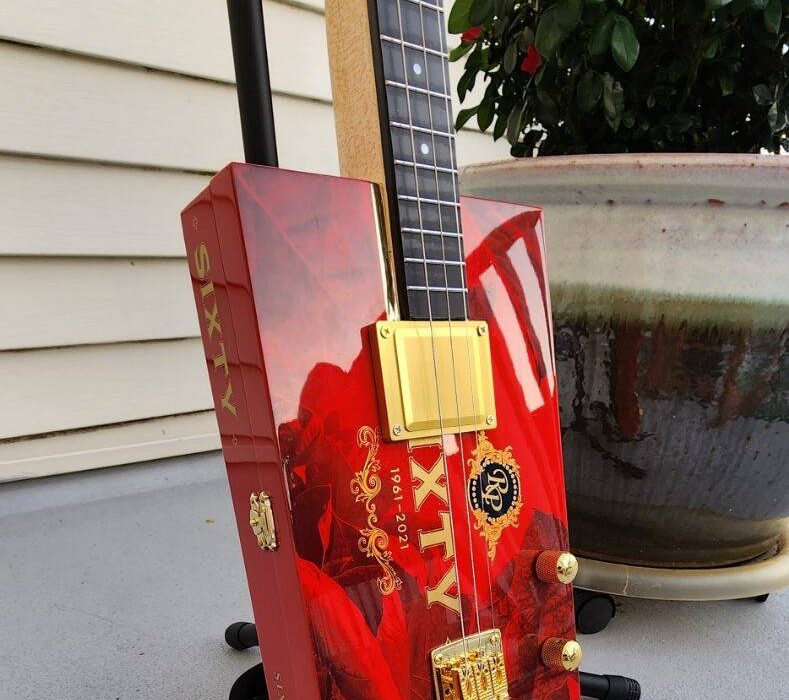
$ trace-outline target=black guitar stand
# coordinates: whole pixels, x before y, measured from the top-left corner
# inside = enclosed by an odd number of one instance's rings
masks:
[[[580,672],[581,694],[587,698],[603,700],[641,700],[641,690],[639,683],[635,679],[612,675],[600,675]],[[228,700],[269,700],[265,682],[265,676],[262,664],[257,664],[239,677],[232,687]],[[243,650],[258,646],[258,637],[256,627],[252,622],[237,622],[230,625],[225,632],[225,641],[232,649]]]

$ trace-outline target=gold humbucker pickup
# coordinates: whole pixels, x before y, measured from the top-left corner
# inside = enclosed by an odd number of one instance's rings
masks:
[[[509,695],[507,678],[499,630],[493,629],[448,643],[432,651],[431,656],[437,698],[441,700],[509,700]]]
[[[406,440],[495,428],[496,419],[488,323],[477,321],[385,321],[376,323],[373,344],[377,354],[376,370],[381,408],[385,415],[384,424],[390,440]]]

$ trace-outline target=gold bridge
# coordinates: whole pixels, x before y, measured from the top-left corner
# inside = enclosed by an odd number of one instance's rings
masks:
[[[377,352],[376,372],[378,380],[380,404],[385,416],[385,430],[390,440],[404,440],[489,429],[496,427],[496,419],[488,325],[480,321],[386,321],[376,323],[373,344]]]
[[[448,643],[432,651],[431,656],[437,700],[508,700],[509,696],[506,672],[499,630],[493,629]]]

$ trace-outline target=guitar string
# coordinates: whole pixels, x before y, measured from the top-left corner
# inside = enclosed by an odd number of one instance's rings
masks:
[[[493,579],[490,559],[486,551],[485,558],[492,629],[497,627],[492,583]],[[477,415],[476,400],[476,392],[473,390],[474,386],[471,357],[471,342],[468,338],[466,343],[467,361],[469,371],[469,385],[471,389],[472,407],[472,415]],[[443,92],[447,97],[448,109],[451,118],[451,86],[447,72],[442,73]],[[460,199],[457,176],[453,174],[452,181],[453,197],[455,201],[459,203]],[[456,162],[456,154],[455,150],[450,150],[450,167],[456,175],[459,169]],[[468,271],[467,266],[461,266],[462,287],[468,289]],[[479,431],[474,429],[475,451],[479,456],[480,438]],[[463,298],[465,320],[468,320],[468,297],[466,293]],[[456,207],[455,212],[457,230],[460,231],[460,207]],[[467,478],[466,470],[468,465],[464,461],[464,478]],[[448,50],[448,46],[443,46],[444,50]]]
[[[427,102],[431,136],[434,149],[434,177],[438,215],[439,232],[441,236],[442,255],[447,308],[447,314],[453,374],[453,382],[457,421],[460,427],[461,419],[457,384],[458,376],[452,329],[453,311],[450,297],[444,233],[444,224],[441,207],[442,199],[439,182],[435,130],[432,102],[428,96]],[[473,589],[473,596],[477,630],[478,635],[482,632],[479,601],[479,590],[476,573],[477,565],[474,551],[472,527],[466,492],[468,481],[463,432],[458,437],[460,446],[461,470],[463,474],[463,497]],[[451,100],[446,71],[447,65],[447,48],[443,25],[443,7],[440,1],[434,8],[439,29],[439,48],[443,54],[440,62],[442,91],[447,122],[447,132],[453,133]],[[448,140],[456,230],[461,261],[465,262],[463,252],[461,223],[459,217],[459,198],[456,186],[456,172],[454,144],[451,135]],[[425,34],[424,9],[421,3],[419,7],[426,88],[431,91],[431,72],[428,67],[427,48],[427,38]],[[471,366],[470,339],[466,336],[466,350],[472,401],[472,415],[476,416],[476,400],[473,389],[473,379]],[[462,284],[463,320],[468,321],[466,276],[461,263],[460,268]],[[492,606],[492,588],[490,566],[487,551],[483,555],[485,560],[491,605],[491,614],[495,629],[495,613]],[[488,664],[490,690],[494,687],[493,668]],[[481,692],[476,677],[472,675],[477,697]],[[479,445],[479,435],[475,428],[474,437],[478,455]],[[468,654],[468,644],[464,649]]]
[[[439,376],[430,290],[430,283],[427,271],[427,255],[422,217],[418,171],[416,160],[416,149],[413,129],[409,129],[416,191],[416,202],[421,240],[425,278],[425,287],[433,360],[434,377],[436,385],[436,397],[439,416],[440,436],[441,440],[440,453],[446,479],[450,524],[454,523],[454,518],[448,468],[445,451],[444,421],[442,411],[440,397]],[[396,0],[401,43],[400,47],[401,51],[409,124],[413,127],[413,119],[405,47],[402,42],[405,38],[400,0]],[[462,601],[462,595],[459,572],[457,568],[457,561],[455,557],[456,575],[461,633],[464,645],[464,652],[468,654],[468,646]],[[453,551],[457,557],[457,548],[454,527],[450,525],[450,532]]]
[[[448,79],[448,45],[443,23],[443,0],[438,0],[439,9],[438,13],[440,30],[440,48],[445,57],[442,58],[442,89],[447,117],[448,131],[454,133],[451,97],[451,85]],[[456,231],[462,233],[460,217],[459,196],[457,185],[457,176],[458,172],[455,149],[451,141],[449,150],[453,201],[457,204],[454,208]],[[472,569],[474,577],[477,630],[481,632],[479,603],[477,595],[476,566],[472,541],[473,535],[469,509],[464,492],[464,509],[466,513],[469,549],[472,559]],[[483,553],[488,586],[489,602],[492,628],[497,629],[493,597],[492,576],[490,560],[487,550]],[[466,342],[467,365],[472,406],[472,417],[477,415],[476,395],[474,388],[471,354],[471,338],[467,335]],[[466,265],[460,265],[461,287],[468,290],[468,279]],[[462,296],[464,321],[469,321],[467,291]],[[465,486],[469,484],[468,465],[464,457],[461,462]],[[474,435],[475,453],[478,457],[480,444],[479,432],[475,426]],[[461,259],[465,262],[462,234],[460,240]],[[494,683],[492,667],[489,666],[491,689]],[[438,173],[436,169],[437,199],[441,200],[438,190]],[[462,447],[463,437],[461,433],[460,439]],[[433,125],[431,111],[431,130]],[[444,221],[440,218],[442,226]],[[451,309],[449,315],[451,320]]]
[[[461,423],[461,414],[457,383],[458,375],[453,336],[453,310],[450,296],[444,230],[444,224],[441,207],[442,199],[439,183],[435,129],[432,101],[429,95],[427,99],[429,123],[433,145],[434,175],[438,213],[438,221],[440,234],[447,308],[448,327],[452,366],[452,377],[458,429]],[[468,552],[470,560],[473,594],[474,610],[477,634],[482,634],[479,600],[479,591],[476,571],[477,567],[472,538],[472,523],[466,499],[466,492],[468,481],[465,477],[465,468],[466,462],[463,432],[459,432],[458,437],[460,452],[461,472],[464,476],[462,493],[468,538]],[[451,101],[446,97],[450,94],[446,79],[445,68],[447,59],[442,55],[441,62],[441,79],[448,133],[453,134]],[[456,229],[457,234],[462,233],[458,212],[459,198],[454,185],[456,174],[453,155],[454,145],[451,137],[448,139],[453,195]],[[431,89],[431,73],[429,68],[426,48],[427,38],[425,34],[424,7],[419,4],[423,52],[425,81],[427,89]],[[435,9],[439,30],[439,47],[446,55],[443,23],[443,7],[440,0]],[[466,308],[466,292],[462,293],[464,322],[468,320]],[[458,240],[460,259],[464,261],[462,234]],[[489,665],[490,683],[493,688],[493,676],[492,669]],[[474,676],[477,696],[481,692]],[[461,279],[465,281],[462,265],[460,265]],[[472,407],[474,416],[477,410]]]

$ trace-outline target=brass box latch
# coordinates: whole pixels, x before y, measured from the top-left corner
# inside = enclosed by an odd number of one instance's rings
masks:
[[[278,543],[270,497],[266,491],[250,494],[250,526],[254,535],[256,536],[259,547],[264,550],[272,551],[277,549]]]
[[[437,698],[444,700],[509,700],[508,684],[499,630],[494,629],[467,637],[444,645],[432,651],[431,656]]]
[[[385,415],[385,430],[390,440],[403,440],[490,429],[496,427],[496,419],[488,324],[478,321],[386,321],[376,323],[374,336],[380,403]]]

